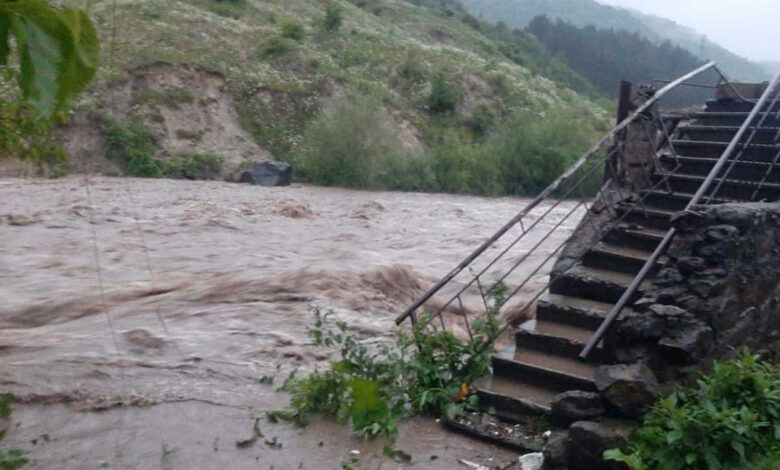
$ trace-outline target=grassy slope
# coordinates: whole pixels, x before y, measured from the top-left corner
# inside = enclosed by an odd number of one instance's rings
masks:
[[[320,25],[328,2],[324,0],[291,1],[287,0],[222,0],[117,0],[115,14],[113,0],[97,0],[89,11],[98,26],[104,44],[102,79],[110,79],[124,69],[160,60],[196,64],[222,72],[234,97],[242,123],[263,147],[268,149],[278,158],[288,158],[295,153],[304,125],[332,98],[353,93],[368,94],[380,99],[392,110],[423,131],[432,120],[425,107],[432,77],[441,72],[456,84],[472,76],[491,84],[490,104],[503,116],[542,112],[549,107],[563,107],[586,121],[604,117],[604,111],[579,95],[527,69],[509,62],[498,52],[495,43],[462,21],[458,13],[451,16],[399,0],[368,1],[362,8],[343,0],[332,2],[342,8],[344,23],[337,32],[326,32]],[[306,31],[303,41],[282,40],[281,51],[269,51],[268,45],[279,39],[282,25],[288,22],[300,22]],[[422,75],[423,79],[411,85],[402,76],[405,69]],[[74,5],[83,6],[82,0],[67,0]]]
[[[473,14],[482,15],[486,19],[496,21],[501,20],[514,27],[524,28],[534,16],[545,14],[551,17],[560,18],[579,26],[594,25],[598,27],[622,29],[638,33],[653,41],[668,40],[704,59],[711,59],[717,61],[727,74],[736,79],[748,81],[760,81],[768,78],[765,68],[733,53],[714,43],[701,40],[702,35],[670,20],[629,10],[601,4],[591,0],[464,0],[463,2]]]

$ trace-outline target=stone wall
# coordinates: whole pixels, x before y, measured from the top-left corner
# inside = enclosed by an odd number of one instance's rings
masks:
[[[654,279],[652,286],[634,306],[634,312],[624,313],[605,338],[605,347],[615,362],[646,362],[657,374],[661,382],[676,379],[712,360],[723,357],[746,344],[755,350],[774,349],[769,346],[777,340],[780,323],[780,203],[736,203],[697,208],[692,212],[678,213],[672,221],[678,232],[663,267]]]

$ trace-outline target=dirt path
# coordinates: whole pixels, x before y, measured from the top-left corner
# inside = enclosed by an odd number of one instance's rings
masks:
[[[359,450],[359,468],[396,468],[400,465],[382,456],[383,441],[361,443],[344,427],[320,421],[303,430],[261,421],[264,438],[252,448],[238,449],[234,443],[251,435],[254,417],[285,404],[286,396],[257,379],[282,367],[278,383],[293,368],[309,369],[326,360],[331,352],[311,345],[306,333],[313,307],[329,309],[372,342],[392,337],[395,315],[519,209],[527,201],[442,195],[354,191],[313,187],[261,188],[228,183],[96,178],[87,186],[82,178],[55,180],[0,180],[0,391],[14,393],[18,401],[5,444],[29,449],[33,468],[339,468]],[[512,461],[512,454],[442,431],[434,420],[416,419],[403,424],[396,446],[414,456],[411,466],[421,468],[456,468],[458,458],[486,464]]]

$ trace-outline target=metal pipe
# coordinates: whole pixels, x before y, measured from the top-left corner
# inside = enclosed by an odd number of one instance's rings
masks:
[[[652,106],[662,97],[677,86],[706,71],[715,66],[715,62],[711,61],[706,64],[677,79],[659,90],[633,113],[599,140],[591,149],[584,154],[568,169],[536,197],[522,210],[506,224],[462,261],[451,271],[411,305],[400,315],[395,320],[396,324],[400,324],[418,308],[432,297],[494,243],[513,227],[558,188],[560,184],[568,179],[594,154],[611,138],[630,124],[634,119]]]
[[[628,287],[623,293],[608,315],[599,327],[580,354],[580,358],[585,359],[595,347],[628,302],[655,264],[660,256],[665,252],[676,233],[676,229],[672,227],[667,232],[662,240]],[[702,184],[686,206],[683,211],[687,211],[696,205],[709,188],[737,146],[755,118],[766,103],[774,89],[780,81],[780,72],[778,72],[737,132],[723,153],[715,164]]]

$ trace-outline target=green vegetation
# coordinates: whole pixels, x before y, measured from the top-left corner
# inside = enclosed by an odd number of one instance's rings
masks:
[[[298,41],[304,40],[304,30],[303,26],[299,23],[295,22],[287,22],[281,25],[281,33],[282,37]]]
[[[23,456],[27,453],[20,449],[0,447],[0,470],[15,470],[24,466],[30,461]],[[11,413],[11,406],[12,396],[9,394],[0,394],[0,418],[8,418]],[[0,441],[4,438],[5,430],[0,430]]]
[[[343,22],[342,9],[337,5],[332,3],[327,5],[325,12],[325,16],[323,22],[323,26],[326,31],[334,31],[338,30],[341,26]]]
[[[111,120],[107,120],[105,126],[105,152],[107,157],[121,164],[127,173],[134,176],[157,178],[162,177],[184,179],[214,179],[218,177],[223,161],[221,155],[190,153],[174,155],[164,159],[156,158],[161,137],[139,121],[132,121],[121,123]]]
[[[591,132],[564,109],[550,109],[542,119],[521,113],[491,134],[493,119],[489,110],[477,107],[463,126],[445,117],[426,128],[428,148],[417,152],[399,151],[398,137],[388,123],[390,118],[377,101],[366,97],[353,97],[328,109],[305,129],[300,158],[297,162],[305,178],[317,184],[365,188],[370,187],[406,190],[495,195],[534,195],[543,189],[573,163],[590,144]]]
[[[437,329],[432,317],[422,316],[409,334],[400,330],[394,345],[383,345],[370,349],[348,331],[346,324],[339,322],[335,330],[328,328],[326,322],[328,316],[316,311],[315,327],[309,332],[316,344],[340,349],[340,359],[324,371],[315,371],[303,379],[292,374],[281,388],[291,394],[290,406],[284,410],[270,413],[269,419],[285,418],[304,426],[311,415],[323,415],[334,419],[341,424],[351,421],[354,432],[365,439],[383,435],[394,438],[397,432],[397,421],[416,414],[455,417],[476,406],[476,395],[468,396],[468,384],[487,373],[490,365],[489,348],[484,348],[486,339],[494,337],[499,326],[492,312],[474,321],[472,327],[475,339],[464,342],[447,332]]]
[[[646,416],[643,424],[633,435],[629,449],[614,449],[606,452],[604,457],[625,462],[634,470],[777,470],[780,459],[780,366],[760,361],[758,357],[744,350],[739,357],[731,361],[715,364],[711,372],[700,379],[692,386],[674,391],[658,401]]]
[[[428,98],[428,107],[432,113],[450,113],[454,112],[457,104],[463,92],[462,88],[459,85],[448,82],[440,72],[434,79],[432,83],[431,93]]]
[[[246,8],[246,0],[209,0],[211,3],[210,7],[211,11],[218,15],[228,18],[237,19],[241,18]]]
[[[133,96],[132,103],[137,105],[152,104],[159,104],[174,107],[182,103],[191,103],[195,100],[189,89],[182,87],[172,87],[160,91],[154,90],[143,90]]]

